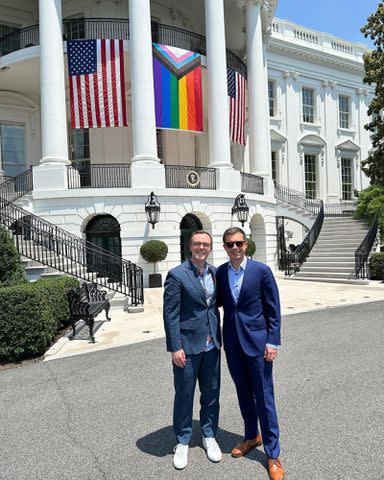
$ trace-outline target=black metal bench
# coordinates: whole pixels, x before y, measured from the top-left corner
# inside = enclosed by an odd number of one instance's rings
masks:
[[[68,293],[68,297],[71,317],[70,322],[73,330],[73,334],[69,339],[74,339],[76,332],[76,321],[83,319],[89,328],[90,340],[95,343],[93,331],[95,318],[102,310],[105,310],[107,321],[111,320],[108,316],[110,305],[109,300],[105,298],[106,292],[98,289],[96,283],[83,283],[82,285],[72,288]]]

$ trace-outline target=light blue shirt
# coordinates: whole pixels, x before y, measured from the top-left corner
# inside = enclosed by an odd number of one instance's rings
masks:
[[[202,286],[208,306],[211,302],[214,294],[215,288],[213,272],[209,268],[205,262],[204,271],[200,272],[197,266],[191,261],[191,263],[198,278]],[[211,335],[209,335],[206,342],[205,351],[209,351],[216,348]]]
[[[235,303],[237,304],[241,289],[247,263],[247,257],[245,257],[237,270],[232,266],[231,262],[228,263],[228,278],[230,290]],[[279,347],[272,344],[268,343],[265,345],[271,348],[278,349]]]

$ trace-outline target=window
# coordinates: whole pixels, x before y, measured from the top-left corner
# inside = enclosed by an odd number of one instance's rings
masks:
[[[164,139],[163,132],[161,129],[157,129],[156,132],[157,149],[157,153],[158,157],[161,161],[163,164],[164,156]]]
[[[315,93],[313,89],[306,88],[302,88],[302,110],[303,122],[310,123],[314,123],[314,119],[315,103],[314,104]]]
[[[276,153],[277,152],[273,151],[271,153],[272,175],[272,178],[274,182],[278,182],[278,178],[277,163]]]
[[[269,79],[268,84],[268,88],[269,108],[269,113],[270,117],[275,117],[276,115],[276,85],[275,81]]]
[[[19,33],[14,35],[11,35],[7,38],[1,42],[1,47],[0,54],[5,55],[12,52],[20,49],[20,37]],[[0,24],[0,38],[6,35],[9,35],[21,29],[17,26],[13,26],[4,24]]]
[[[80,183],[82,187],[91,185],[90,160],[89,135],[89,129],[71,129],[69,126],[70,136],[70,157],[73,167],[79,172],[80,176]]]
[[[352,200],[353,186],[353,178],[352,159],[341,158],[341,164],[342,186],[342,200]]]
[[[304,157],[305,179],[305,192],[306,198],[311,199],[316,198],[317,194],[317,178],[316,159],[316,155],[310,154],[305,154]]]
[[[15,176],[26,170],[25,143],[25,129],[24,125],[8,124],[0,124],[1,150],[1,164],[6,176]]]
[[[63,22],[64,32],[64,38],[67,40],[83,39],[86,37],[85,24],[85,18],[81,15],[76,15],[65,18]],[[109,38],[106,33],[102,38]],[[101,38],[100,36],[96,38]]]
[[[350,114],[351,110],[350,101],[350,97],[342,95],[340,95],[339,98],[339,126],[340,128],[349,129],[350,127]]]

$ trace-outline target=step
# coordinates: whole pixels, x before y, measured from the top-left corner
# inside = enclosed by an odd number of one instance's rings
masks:
[[[368,279],[341,279],[343,278],[338,279],[329,277],[316,277],[314,276],[310,278],[308,277],[301,277],[294,276],[290,277],[286,277],[287,279],[299,281],[309,281],[318,282],[333,283],[337,283],[355,285],[366,285],[370,284]]]
[[[332,256],[328,255],[315,255],[311,253],[307,258],[307,262],[312,261],[310,262],[315,262],[319,263],[324,262],[342,262],[342,263],[346,262],[350,262],[354,263],[355,259],[354,255],[337,256],[337,255]]]
[[[343,262],[338,260],[332,261],[318,261],[306,259],[308,260],[303,264],[301,268],[305,267],[308,268],[312,268],[310,267],[317,268],[329,268],[327,267],[334,268],[344,268],[342,267],[354,269],[355,265],[354,261]]]
[[[301,271],[301,270],[296,273],[296,276],[303,277],[317,277],[340,278],[351,279],[355,278],[355,274],[349,270],[349,272],[332,272],[328,270],[326,271],[320,271],[312,270],[312,269],[308,271]]]

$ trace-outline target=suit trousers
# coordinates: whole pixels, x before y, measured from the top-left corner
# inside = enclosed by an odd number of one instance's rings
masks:
[[[231,343],[231,349],[226,352],[228,367],[232,378],[235,384],[241,413],[244,421],[245,439],[250,439],[255,438],[258,434],[258,418],[259,420],[263,442],[264,450],[268,458],[277,459],[280,453],[279,438],[279,430],[274,396],[273,377],[273,362],[266,362],[263,356],[246,356],[237,338],[235,342]]]
[[[207,352],[186,355],[186,364],[184,368],[177,367],[173,363],[174,382],[175,394],[173,416],[173,427],[178,443],[189,444],[192,434],[193,403],[196,383],[198,381],[201,394],[200,397],[200,423],[202,432],[204,437],[215,437],[218,428],[219,406],[220,382],[220,350],[215,348]]]

